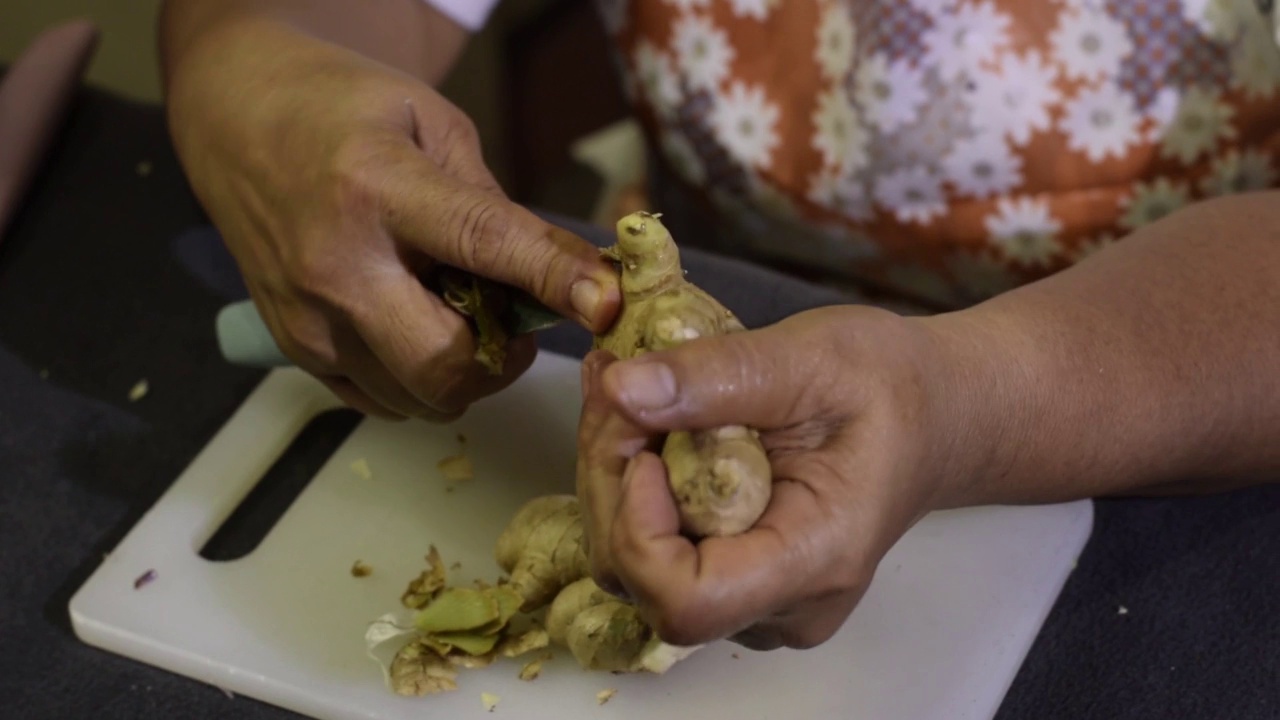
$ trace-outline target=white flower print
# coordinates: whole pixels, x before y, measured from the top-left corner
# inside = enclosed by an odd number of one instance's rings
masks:
[[[1214,163],[1211,173],[1201,181],[1200,188],[1205,195],[1219,196],[1264,190],[1273,188],[1277,181],[1277,171],[1266,153],[1250,149],[1243,152],[1233,150],[1218,158]]]
[[[735,54],[725,31],[715,26],[710,19],[700,16],[690,15],[681,18],[674,26],[672,42],[680,69],[690,86],[697,89],[717,90],[728,73]]]
[[[1120,225],[1129,230],[1133,230],[1156,221],[1184,207],[1189,201],[1188,192],[1184,185],[1162,177],[1150,183],[1137,183],[1134,187],[1134,194],[1120,202],[1121,209],[1125,210],[1119,221]]]
[[[1220,141],[1234,138],[1236,133],[1231,121],[1234,112],[1232,107],[1221,101],[1220,93],[1199,87],[1190,87],[1183,93],[1176,117],[1163,134],[1162,156],[1179,159],[1183,164],[1190,164],[1202,155],[1213,153]]]
[[[1012,151],[1003,137],[997,133],[987,132],[957,142],[941,163],[947,180],[954,186],[958,195],[984,199],[996,194],[1008,192],[1022,182],[1022,159]]]
[[[1050,109],[1061,101],[1062,95],[1058,87],[1058,72],[1056,66],[1048,61],[1037,51],[1030,51],[1022,55],[1010,54],[1003,58],[998,71],[982,71],[976,74],[970,90],[975,125],[1008,135],[1015,145],[1020,146],[1029,142],[1033,132],[1049,130],[1051,123]]]
[[[855,173],[867,165],[869,138],[846,92],[839,86],[833,86],[818,96],[818,105],[812,117],[815,128],[812,145],[822,154],[824,165],[836,166]]]
[[[908,0],[908,4],[924,14],[932,16],[952,10],[960,0]]]
[[[781,0],[730,0],[730,5],[735,16],[748,17],[757,20],[765,20],[769,14]]]
[[[1083,241],[1072,250],[1070,258],[1073,263],[1078,263],[1105,248],[1115,243],[1118,239],[1110,233],[1105,233],[1096,237]]]
[[[856,221],[866,221],[872,218],[872,203],[866,188],[858,175],[833,169],[828,169],[815,174],[811,179],[806,197],[814,204],[848,219]]]
[[[706,172],[702,162],[692,144],[681,132],[673,128],[667,128],[662,131],[660,137],[660,147],[663,155],[674,172],[687,182],[695,186],[700,186],[706,181]]]
[[[699,8],[709,7],[712,0],[662,0],[667,4],[672,5],[682,12],[687,12]]]
[[[1100,9],[1081,9],[1060,13],[1059,23],[1050,36],[1055,58],[1062,64],[1065,73],[1068,77],[1089,80],[1102,76],[1110,77],[1118,71],[1121,63],[1133,50],[1133,43],[1124,24]]]
[[[922,106],[928,99],[924,85],[923,72],[904,59],[890,62],[885,53],[876,53],[861,60],[856,76],[855,94],[858,105],[862,108],[867,120],[883,132],[891,132],[902,126],[915,122]]]
[[[1181,102],[1181,91],[1175,87],[1165,87],[1160,89],[1145,111],[1145,116],[1150,125],[1144,139],[1148,142],[1159,143],[1178,116],[1178,112]]]
[[[1110,156],[1122,157],[1128,147],[1139,140],[1139,116],[1132,97],[1118,88],[1114,83],[1105,83],[1096,87],[1083,89],[1078,96],[1068,103],[1060,127],[1068,135],[1068,145],[1072,150],[1083,153],[1093,162],[1100,162]]]
[[[657,113],[663,117],[671,117],[682,102],[682,91],[678,76],[671,57],[646,39],[640,41],[635,48],[635,62],[637,79],[645,97]]]
[[[998,295],[1017,286],[1019,281],[1003,264],[986,254],[978,255],[960,252],[949,257],[946,261],[946,268],[959,285],[965,296],[975,299],[984,299]]]
[[[1031,198],[1003,198],[998,201],[996,213],[987,217],[985,223],[991,242],[1008,260],[1026,266],[1046,266],[1062,249],[1056,235],[1062,230],[1061,223],[1052,216],[1046,200]]]
[[[877,201],[891,211],[900,222],[925,224],[945,213],[947,208],[945,195],[940,178],[926,167],[917,165],[904,167],[881,175],[876,180],[874,194]]]
[[[947,80],[954,80],[963,76],[971,76],[984,64],[994,59],[1009,43],[1010,16],[998,10],[990,0],[961,5],[933,16],[934,25],[923,35],[926,48],[925,62]]]
[[[817,35],[814,50],[815,58],[822,73],[829,79],[837,80],[844,77],[851,67],[855,56],[856,30],[845,2],[830,2],[824,9],[816,31]]]
[[[779,106],[767,100],[763,86],[752,86],[740,81],[733,81],[725,93],[717,98],[710,119],[717,138],[733,158],[746,167],[766,167],[771,161],[772,154],[779,141],[777,128],[780,112]]]
[[[956,140],[973,134],[976,129],[970,121],[971,113],[964,88],[958,83],[939,85],[931,84],[925,86],[929,101],[922,106],[918,120],[891,133],[877,138],[871,148],[873,163],[877,168],[892,168],[916,164],[934,166],[949,153]]]
[[[1269,28],[1265,27],[1265,22],[1252,27],[1245,33],[1242,41],[1233,45],[1231,59],[1231,72],[1233,86],[1243,91],[1250,100],[1265,100],[1273,98],[1280,88],[1280,38],[1273,39]],[[1275,13],[1280,14],[1280,9],[1276,9]]]

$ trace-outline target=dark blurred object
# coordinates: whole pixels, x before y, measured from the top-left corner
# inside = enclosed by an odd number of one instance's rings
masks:
[[[72,98],[80,84],[85,69],[97,46],[98,30],[90,21],[77,20],[58,26],[39,35],[15,61],[0,81],[0,241],[51,146],[61,129]]]

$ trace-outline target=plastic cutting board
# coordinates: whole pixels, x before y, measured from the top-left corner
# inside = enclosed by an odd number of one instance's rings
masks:
[[[526,376],[505,392],[482,402],[453,426],[362,420],[253,553],[237,561],[204,561],[197,552],[312,417],[336,404],[325,388],[297,369],[273,370],[73,598],[69,608],[77,635],[91,645],[317,718],[547,718],[859,718],[863,720],[956,720],[992,718],[1092,528],[1092,505],[1087,502],[1045,507],[985,508],[937,513],[922,520],[887,556],[862,604],[836,638],[815,650],[753,653],[724,642],[706,647],[664,676],[619,676],[582,672],[562,650],[533,683],[517,680],[520,660],[504,660],[484,670],[462,672],[457,692],[425,698],[400,698],[385,688],[379,667],[365,655],[363,635],[369,621],[396,608],[405,584],[421,570],[427,546],[434,542],[447,561],[463,563],[455,578],[498,577],[491,553],[496,537],[521,502],[538,494],[572,491],[575,429],[580,399],[578,362],[544,353]],[[459,432],[465,434],[476,478],[448,493],[436,462],[457,452]],[[357,558],[373,568],[370,576],[355,579],[349,570]],[[492,715],[481,705],[482,692],[501,698]],[[611,687],[618,692],[605,706],[597,705],[596,693]],[[371,479],[351,469],[358,459],[368,463]],[[155,577],[138,589],[134,581],[151,569]]]

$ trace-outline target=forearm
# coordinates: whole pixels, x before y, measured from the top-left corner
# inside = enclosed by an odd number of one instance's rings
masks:
[[[943,494],[944,506],[990,503],[1044,502],[1100,495],[1178,493],[1219,490],[1280,478],[1280,192],[1221,199],[1195,206],[1148,227],[1068,271],[961,312],[928,320],[959,351],[958,372],[967,379],[953,384],[970,388],[953,405],[971,408],[956,443],[980,450],[970,456],[968,468]]]
[[[217,0],[166,0],[160,16],[160,40],[161,60],[167,86],[183,62],[202,45],[202,41],[243,23],[255,21],[273,21],[327,42],[339,45],[436,85],[446,76],[467,41],[468,31],[422,0]]]

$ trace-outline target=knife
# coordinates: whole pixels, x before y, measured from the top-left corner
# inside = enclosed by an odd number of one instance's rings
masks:
[[[269,368],[289,366],[293,364],[279,348],[253,301],[245,300],[225,306],[216,317],[216,331],[220,354],[230,363],[248,367]],[[504,292],[509,299],[507,309],[498,319],[508,338],[548,329],[563,323],[565,319],[524,292],[476,278],[478,284]]]

